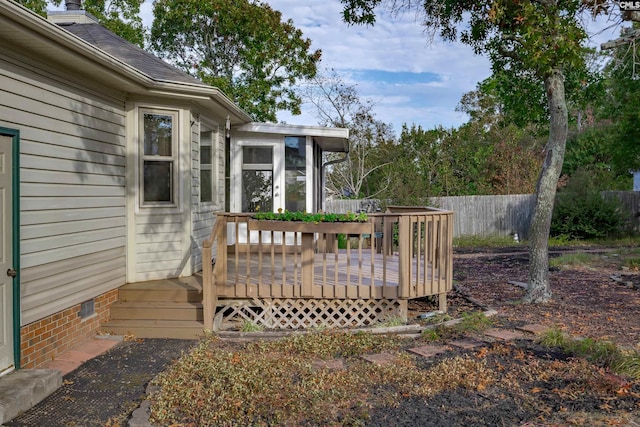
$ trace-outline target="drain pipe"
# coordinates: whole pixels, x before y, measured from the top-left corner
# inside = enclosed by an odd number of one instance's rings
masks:
[[[344,162],[348,159],[349,151],[346,151],[344,157],[326,162],[326,163],[322,164],[321,171],[321,178],[322,186],[321,191],[322,209],[323,213],[325,211],[326,203],[325,191],[326,191],[325,173],[326,167]]]

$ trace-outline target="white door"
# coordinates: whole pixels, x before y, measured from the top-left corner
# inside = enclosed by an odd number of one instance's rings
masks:
[[[231,202],[232,212],[260,212],[271,211],[276,212],[280,209],[285,209],[284,204],[282,154],[283,148],[281,144],[256,144],[237,145],[234,155],[233,168],[237,173],[232,174],[231,185],[234,196]]]
[[[12,138],[0,134],[0,310],[0,374],[12,370],[14,366],[13,329],[13,278],[6,274],[13,269],[12,240]]]

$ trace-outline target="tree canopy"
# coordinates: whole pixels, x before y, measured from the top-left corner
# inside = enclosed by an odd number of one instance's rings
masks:
[[[296,28],[291,20],[284,21],[280,12],[274,10],[266,3],[249,0],[159,0],[154,3],[154,19],[151,31],[151,45],[157,54],[205,82],[219,88],[258,121],[276,121],[276,111],[287,110],[299,115],[301,101],[294,89],[297,80],[314,77],[321,54],[320,50],[311,51],[311,41],[303,37],[302,32]]]
[[[586,57],[583,45],[587,37],[583,14],[588,12],[594,15],[606,12],[602,2],[577,0],[479,0],[471,2],[466,0],[427,0],[420,2],[409,0],[341,0],[344,6],[343,17],[346,22],[360,24],[375,24],[376,8],[384,3],[394,11],[411,11],[417,13],[430,37],[438,36],[447,41],[460,41],[471,46],[477,54],[485,54],[490,58],[494,72],[507,76],[506,82],[517,81],[530,82],[541,89],[547,107],[549,136],[544,151],[545,156],[537,185],[535,209],[530,230],[530,262],[528,288],[524,300],[528,302],[544,302],[551,298],[548,269],[548,239],[557,186],[563,164],[569,124],[567,99],[565,89],[566,75],[586,73]]]

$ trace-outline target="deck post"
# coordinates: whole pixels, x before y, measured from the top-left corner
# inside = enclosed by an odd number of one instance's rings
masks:
[[[443,313],[447,313],[448,308],[447,305],[447,296],[446,292],[445,292],[438,294],[439,300],[439,310],[443,312]]]
[[[220,271],[224,271],[226,281],[226,218],[222,215],[217,215],[215,224],[210,237],[203,242],[202,256],[203,278],[203,287],[202,291],[203,299],[204,330],[214,331],[214,317],[217,304],[218,294],[216,287],[219,280]],[[216,267],[213,267],[212,247],[216,239],[218,244]],[[221,250],[222,243],[224,246],[224,250]]]
[[[214,306],[212,292],[215,296],[215,292],[212,274],[212,242],[208,239],[203,242],[202,255],[203,277],[203,306],[204,328],[206,330],[213,330],[213,318]]]
[[[398,245],[399,251],[399,279],[398,298],[406,298],[410,297],[410,268],[411,258],[412,236],[410,232],[411,225],[409,216],[399,216],[399,223]]]
[[[313,297],[313,286],[314,264],[315,251],[314,250],[314,233],[309,233],[303,232],[301,235],[301,246],[302,252],[301,256],[302,268],[302,275],[301,279],[302,283],[302,297]]]

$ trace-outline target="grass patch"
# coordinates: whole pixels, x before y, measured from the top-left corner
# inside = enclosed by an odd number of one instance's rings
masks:
[[[570,254],[565,254],[555,257],[549,259],[549,265],[552,267],[566,267],[587,266],[594,263],[594,261],[601,259],[601,256],[589,253],[568,253]]]
[[[242,323],[240,330],[240,331],[245,332],[261,332],[265,329],[262,325],[246,320]]]
[[[522,244],[515,241],[512,236],[494,235],[487,236],[465,236],[455,237],[453,240],[454,247],[467,248],[495,248],[521,245]]]
[[[598,245],[605,246],[611,246],[615,247],[624,246],[640,246],[640,234],[636,235],[632,235],[628,235],[620,236],[614,238],[610,238],[590,239],[582,241],[582,244]]]
[[[391,315],[387,316],[381,321],[374,326],[376,327],[393,327],[406,325],[406,321],[400,316],[394,315]]]
[[[639,270],[640,268],[640,257],[629,257],[631,258],[626,258],[624,261],[624,266],[628,267],[630,269],[635,270]]]
[[[481,332],[490,328],[493,326],[492,321],[482,312],[475,312],[471,313],[463,313],[460,321],[452,325],[438,325],[434,328],[425,329],[422,333],[422,339],[429,341],[438,341],[449,340],[460,336],[464,336],[471,333]]]
[[[552,329],[543,335],[539,341],[543,346],[560,348],[565,352],[585,359],[598,366],[609,369],[618,374],[628,376],[640,381],[640,353],[635,350],[625,350],[618,347],[615,343],[588,338],[582,339],[573,339],[557,329]]]

